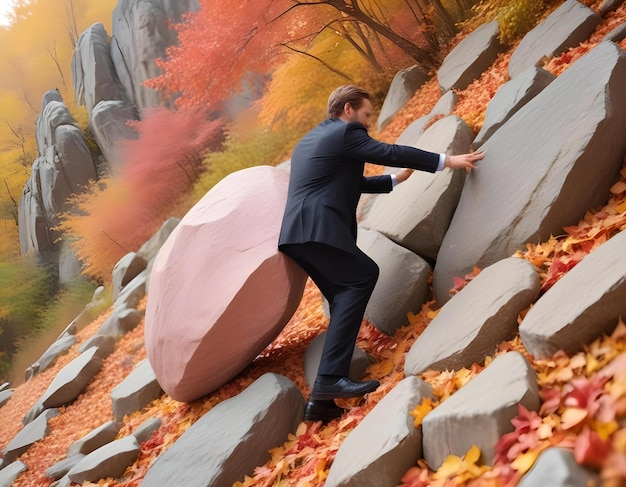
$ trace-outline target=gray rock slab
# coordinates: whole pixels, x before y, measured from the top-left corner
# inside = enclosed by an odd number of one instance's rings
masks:
[[[88,454],[104,445],[113,441],[119,432],[121,425],[115,421],[110,421],[100,426],[78,440],[74,441],[68,448],[67,452],[69,456],[80,454]]]
[[[61,355],[68,351],[76,341],[76,336],[68,334],[56,340],[41,356],[38,361],[38,374],[45,370]]]
[[[576,46],[590,35],[602,20],[601,16],[589,8],[575,0],[567,0],[532,30],[526,34],[512,54],[509,62],[508,71],[512,79],[530,67],[539,65],[545,60],[560,54],[572,47]]]
[[[17,478],[21,473],[27,470],[27,465],[20,461],[16,461],[8,465],[0,470],[0,487],[10,487]]]
[[[164,222],[156,233],[147,241],[141,246],[137,252],[137,256],[149,263],[155,258],[159,250],[172,232],[180,222],[180,218],[174,217],[170,217]]]
[[[48,409],[42,413],[35,419],[18,432],[16,435],[2,451],[3,460],[8,463],[12,462],[29,449],[33,444],[47,436],[49,432],[48,421],[49,419],[58,415],[59,411],[56,409]]]
[[[464,39],[446,56],[437,73],[437,78],[442,94],[451,89],[463,90],[483,73],[495,60],[501,48],[498,38],[499,32],[499,26],[496,20],[479,27]]]
[[[432,391],[429,385],[416,377],[407,377],[393,388],[345,439],[341,445],[333,462],[324,485],[328,487],[365,487],[394,486],[401,483],[400,479],[409,468],[413,466],[422,455],[422,430],[414,426],[414,419],[409,413],[427,397],[432,397]]]
[[[408,126],[405,129],[396,140],[397,144],[416,146],[426,127],[435,116],[447,116],[451,115],[458,100],[458,96],[452,89],[442,95],[430,112],[426,115],[417,119]]]
[[[107,100],[118,100],[122,98],[123,91],[113,65],[107,33],[102,23],[95,23],[79,36],[72,60],[72,78],[77,105],[85,105],[89,114],[100,101]]]
[[[312,340],[306,351],[304,361],[304,374],[308,385],[312,387],[316,378],[319,366],[327,332],[325,330]],[[349,370],[349,378],[354,381],[361,381],[366,369],[372,362],[369,355],[359,347],[355,346],[354,348]]]
[[[400,245],[427,259],[435,260],[462,191],[466,173],[458,170],[445,169],[435,173],[416,171],[404,182],[396,186],[391,193],[376,195],[361,223],[362,227],[378,231]],[[422,149],[440,153],[459,154],[469,151],[474,135],[469,126],[455,115],[439,120],[425,131],[416,145]]]
[[[141,321],[143,317],[143,313],[133,308],[128,308],[120,306],[115,308],[108,318],[103,322],[96,335],[116,337],[120,337],[133,330]]]
[[[0,391],[0,407],[4,406],[8,401],[13,394],[13,391],[10,389],[7,389]]]
[[[115,300],[114,304],[115,310],[128,309],[135,309],[146,293],[147,272],[144,270],[127,283]]]
[[[82,353],[88,349],[95,346],[98,348],[98,354],[102,360],[103,359],[109,356],[114,350],[116,342],[116,337],[111,335],[104,335],[99,332],[89,338],[78,347],[78,351]]]
[[[504,84],[498,89],[488,105],[485,113],[485,117],[483,125],[473,142],[473,147],[479,147],[503,124],[522,107],[539,93],[551,82],[555,79],[555,76],[542,68],[532,66],[513,79]]]
[[[518,484],[518,487],[534,487],[539,486],[562,487],[589,487],[593,486],[598,487],[601,485],[600,480],[597,475],[578,464],[572,451],[565,448],[552,447],[545,450],[539,455],[534,465],[522,478]]]
[[[38,400],[29,410],[22,419],[22,423],[26,425],[28,424],[38,417],[45,409],[41,403],[41,400]]]
[[[616,10],[623,4],[624,0],[604,0],[600,6],[599,9],[600,14],[604,16],[605,15],[610,12]]]
[[[532,264],[525,260],[509,257],[486,268],[444,306],[412,346],[406,356],[405,363],[405,374],[416,375],[428,369],[441,370],[458,370],[464,367],[469,367],[474,363],[482,363],[485,357],[494,353],[498,344],[515,336],[518,328],[517,318],[520,312],[534,302],[538,295],[541,287],[539,276]]]
[[[119,295],[121,291],[129,282],[147,268],[147,262],[135,252],[130,252],[121,258],[114,266],[112,273],[113,299],[116,299]]]
[[[504,434],[514,430],[511,420],[518,414],[518,405],[522,404],[529,410],[539,410],[540,402],[535,371],[519,352],[509,352],[498,357],[477,376],[424,417],[422,425],[424,457],[431,469],[435,470],[439,468],[447,456],[451,454],[461,457],[474,445],[478,446],[482,452],[481,463],[492,464],[496,442]]]
[[[605,204],[610,188],[617,180],[626,146],[623,130],[626,120],[626,54],[613,43],[603,42],[580,59],[517,112],[482,146],[486,154],[479,167],[467,177],[458,205],[441,247],[434,271],[433,286],[436,299],[441,305],[447,301],[454,276],[465,276],[476,264],[480,269],[512,255],[527,242],[539,242],[561,233],[564,226],[576,224],[589,208]]]
[[[621,24],[608,33],[603,40],[610,41],[617,43],[621,42],[622,40],[626,38],[626,22]]]
[[[140,444],[146,441],[151,437],[154,432],[160,428],[161,424],[161,420],[158,418],[150,418],[143,423],[136,429],[132,433]]]
[[[298,388],[290,380],[275,374],[264,374],[240,394],[217,405],[195,423],[152,464],[142,482],[142,487],[160,487],[167,485],[230,487],[237,481],[241,481],[259,465],[266,463],[269,458],[268,450],[284,443],[289,433],[294,433],[303,416],[304,399]]]
[[[75,466],[71,468],[67,475],[71,481],[80,484],[86,481],[95,482],[104,478],[120,478],[128,467],[131,464],[136,460],[140,452],[140,448],[135,437],[131,435],[104,445],[87,455]]]
[[[102,365],[102,361],[99,355],[97,346],[92,348],[84,352],[61,369],[42,396],[40,400],[44,408],[50,408],[57,407],[68,404],[78,397],[93,378],[100,370]]]
[[[414,65],[401,70],[394,76],[382,106],[378,119],[378,130],[382,130],[392,119],[395,114],[402,108],[403,108],[416,92],[428,79],[428,75],[417,65]]]
[[[126,378],[111,391],[111,397],[114,415],[117,420],[122,420],[124,416],[140,410],[154,400],[160,397],[163,391],[148,360],[144,358]]]
[[[519,328],[522,341],[529,353],[536,357],[551,357],[558,349],[571,353],[582,349],[584,345],[605,334],[610,334],[617,324],[619,317],[626,317],[626,232],[622,231],[588,255],[564,276],[542,296],[524,318]]]
[[[5,382],[1,384],[0,385],[0,391],[3,391],[9,388],[10,387],[10,383],[9,382]]]
[[[429,281],[431,269],[430,265],[423,259],[414,253],[402,247],[380,233],[372,230],[362,229],[358,231],[357,244],[364,252],[374,260],[379,267],[379,277],[365,311],[365,318],[369,321],[379,330],[389,335],[394,335],[398,328],[409,324],[407,315],[408,311],[417,313],[430,297]]]
[[[58,462],[52,466],[45,470],[46,476],[55,480],[58,480],[65,476],[68,472],[82,460],[86,456],[83,454],[74,454]]]
[[[91,114],[90,121],[90,129],[103,155],[108,163],[115,165],[121,164],[123,155],[122,150],[123,146],[122,141],[129,141],[137,139],[138,135],[135,128],[126,123],[130,120],[137,120],[139,115],[134,107],[123,101],[113,100],[105,100],[98,103],[94,108]]]

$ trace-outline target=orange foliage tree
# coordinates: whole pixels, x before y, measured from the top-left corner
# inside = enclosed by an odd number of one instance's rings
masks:
[[[75,241],[73,245],[77,256],[85,263],[85,273],[107,283],[114,264],[126,253],[136,250],[155,232],[165,218],[186,211],[185,195],[193,185],[202,170],[202,157],[205,151],[221,141],[221,121],[207,119],[206,112],[192,109],[183,109],[173,112],[160,107],[145,112],[145,119],[133,124],[140,136],[135,140],[126,142],[122,165],[115,175],[93,184],[91,190],[75,198],[75,210],[63,216],[59,229]]]
[[[396,0],[387,2],[347,0],[310,1],[284,0],[269,1],[247,0],[234,4],[211,0],[200,0],[200,11],[186,16],[183,22],[174,26],[178,33],[179,44],[168,49],[167,59],[157,61],[163,71],[162,75],[145,83],[150,87],[177,98],[178,106],[197,105],[220,109],[220,103],[231,96],[233,92],[267,79],[267,74],[285,58],[286,53],[293,52],[308,57],[325,66],[330,73],[349,79],[351,75],[336,58],[335,51],[341,41],[346,41],[354,51],[367,60],[373,70],[395,70],[410,63],[418,63],[426,72],[438,66],[440,54],[436,36],[430,35],[427,23],[432,16],[420,7],[423,2]],[[333,37],[331,46],[327,53],[313,53],[309,50],[321,34]]]

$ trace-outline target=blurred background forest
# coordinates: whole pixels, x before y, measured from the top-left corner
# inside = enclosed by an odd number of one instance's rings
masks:
[[[532,27],[555,0],[347,0],[309,1],[285,0],[199,1],[199,10],[172,27],[178,34],[179,44],[169,49],[165,59],[155,60],[163,74],[145,83],[162,95],[163,106],[144,110],[135,125],[139,138],[126,144],[123,161],[73,200],[74,212],[61,216],[57,235],[73,243],[73,249],[83,265],[83,275],[61,286],[54,272],[32,255],[20,254],[18,227],[18,205],[36,155],[35,126],[43,93],[56,87],[85,136],[90,140],[86,107],[76,105],[70,64],[79,35],[95,22],[101,22],[110,36],[112,13],[118,0],[15,0],[8,24],[0,28],[0,198],[3,223],[0,235],[0,382],[21,380],[23,363],[12,367],[16,353],[47,330],[58,333],[82,310],[98,285],[110,285],[111,269],[122,256],[139,248],[169,216],[181,216],[218,181],[231,172],[258,164],[275,165],[287,159],[294,144],[308,129],[325,117],[327,93],[340,84],[355,83],[373,92],[377,112],[396,71],[415,64],[430,76],[459,39],[479,24],[496,18],[500,21],[502,43],[511,44]]]

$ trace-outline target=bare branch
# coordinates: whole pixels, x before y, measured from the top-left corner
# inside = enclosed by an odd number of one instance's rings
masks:
[[[281,43],[282,46],[296,53],[304,55],[313,59],[321,64],[332,72],[338,75],[343,77],[350,82],[354,82],[352,78],[346,74],[335,68],[334,68],[327,63],[321,59],[311,54],[301,50],[294,48],[290,46],[285,43]]]

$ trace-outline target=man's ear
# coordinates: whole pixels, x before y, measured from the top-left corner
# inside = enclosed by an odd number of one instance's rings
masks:
[[[352,113],[353,109],[352,105],[348,102],[347,101],[344,105],[343,109],[345,114],[348,115],[349,115]]]

